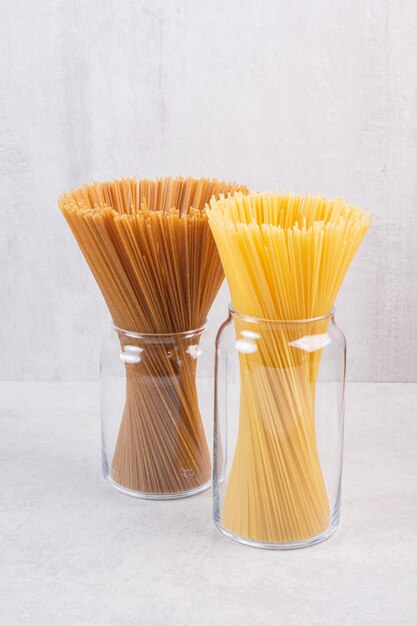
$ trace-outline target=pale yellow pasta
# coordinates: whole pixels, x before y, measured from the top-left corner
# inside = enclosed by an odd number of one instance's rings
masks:
[[[239,355],[241,374],[241,400],[238,438],[221,515],[223,525],[237,535],[258,541],[279,543],[308,539],[325,531],[329,523],[330,509],[316,444],[314,409],[316,384],[322,350],[309,353],[289,346],[303,331],[303,325],[260,324],[257,330],[260,336],[257,352]],[[320,196],[297,196],[266,193],[245,195],[237,192],[233,197],[213,199],[208,207],[209,223],[217,245],[231,294],[233,308],[244,315],[267,320],[305,320],[326,315],[331,310],[349,265],[371,223],[371,217],[359,208],[347,204],[340,199],[328,200]],[[326,333],[328,320],[305,324],[305,331],[311,334]],[[235,324],[237,335],[245,328],[245,322],[237,317]]]

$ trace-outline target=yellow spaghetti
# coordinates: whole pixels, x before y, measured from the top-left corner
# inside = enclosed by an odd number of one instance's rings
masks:
[[[285,543],[312,538],[324,532],[329,524],[329,502],[321,470],[316,441],[314,417],[315,391],[322,350],[307,352],[290,345],[300,338],[300,325],[288,323],[281,326],[263,321],[255,329],[259,337],[255,353],[239,353],[241,380],[241,399],[238,437],[221,515],[221,524],[235,535],[260,542]],[[234,310],[245,315],[266,320],[306,320],[324,316],[331,310],[349,265],[372,221],[370,216],[357,207],[346,204],[341,199],[329,200],[322,197],[268,194],[236,194],[232,197],[212,200],[208,209],[209,223],[217,245],[229,287]],[[305,324],[306,334],[326,334],[328,319]],[[250,327],[238,316],[235,321],[236,335]]]
[[[110,183],[94,183],[62,195],[59,205],[98,283],[116,326],[127,331],[162,336],[149,343],[139,359],[126,363],[126,401],[111,466],[111,477],[114,482],[126,489],[145,494],[180,494],[197,489],[210,480],[210,458],[198,404],[195,376],[196,362],[188,356],[193,339],[189,339],[187,332],[202,327],[224,277],[219,257],[209,228],[204,206],[213,197],[243,188],[234,184],[207,179],[166,178],[154,181],[130,179],[116,180]],[[141,350],[138,339],[120,332],[119,337],[122,348]]]

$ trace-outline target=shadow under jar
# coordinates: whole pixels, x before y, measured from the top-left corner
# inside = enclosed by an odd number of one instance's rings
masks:
[[[264,320],[246,316],[229,308],[229,317],[220,328],[216,339],[214,451],[213,488],[215,525],[228,537],[245,544],[263,548],[288,549],[312,545],[329,538],[339,523],[342,464],[346,342],[343,334],[336,326],[333,311],[319,318],[293,321]]]
[[[206,325],[198,329],[172,334],[140,334],[115,327],[102,348],[100,373],[101,385],[102,461],[103,473],[115,489],[132,496],[155,499],[179,498],[197,494],[211,485],[211,460],[203,418],[200,412],[199,399],[204,407],[204,415],[212,414],[212,401],[207,392],[212,390],[213,376],[213,350],[206,349],[204,337]]]

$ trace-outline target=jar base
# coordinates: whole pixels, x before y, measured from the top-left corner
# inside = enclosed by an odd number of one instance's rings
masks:
[[[103,473],[105,480],[109,482],[113,489],[125,495],[137,498],[153,500],[164,500],[179,499],[194,496],[210,488],[212,484],[211,480],[204,484],[188,491],[172,493],[158,493],[140,492],[128,489],[118,484],[107,474]]]
[[[340,519],[340,506],[338,503],[333,509],[331,516],[329,525],[324,532],[308,539],[289,542],[274,543],[272,542],[262,542],[238,535],[232,532],[223,526],[219,520],[214,519],[214,522],[219,531],[229,539],[244,545],[256,548],[275,550],[289,550],[305,548],[316,545],[328,539],[334,534],[338,527]]]

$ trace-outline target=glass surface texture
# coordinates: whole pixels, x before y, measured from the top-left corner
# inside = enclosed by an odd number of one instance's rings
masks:
[[[115,328],[104,343],[101,356],[101,394],[102,462],[103,474],[117,490],[132,496],[159,499],[184,497],[200,492],[211,485],[211,456],[206,433],[212,431],[210,427],[213,411],[213,351],[205,338],[205,327],[181,333],[161,335],[142,334]]]
[[[229,317],[219,330],[216,342],[214,451],[213,482],[215,524],[228,537],[246,544],[266,548],[287,549],[312,545],[329,537],[339,524],[343,442],[345,365],[346,345],[343,333],[337,328],[333,312],[314,320],[286,321],[263,320],[245,316],[230,309]]]

